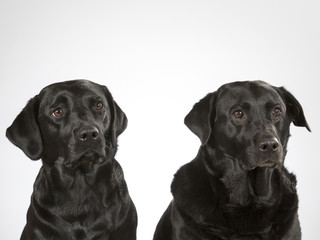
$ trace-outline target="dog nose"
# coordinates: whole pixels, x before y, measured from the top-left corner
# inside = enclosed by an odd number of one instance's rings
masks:
[[[263,152],[276,152],[278,150],[279,144],[278,140],[275,138],[268,138],[266,139],[262,139],[259,144],[258,146],[260,151]]]
[[[82,128],[81,128],[79,132],[79,139],[82,141],[92,141],[97,139],[99,135],[99,131],[96,127],[92,126],[87,126]]]

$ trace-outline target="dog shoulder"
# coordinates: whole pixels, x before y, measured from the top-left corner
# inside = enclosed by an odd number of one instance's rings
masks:
[[[113,166],[112,173],[113,177],[110,179],[112,179],[113,187],[118,194],[118,196],[123,200],[121,201],[127,202],[131,201],[128,191],[128,188],[125,180],[123,171],[121,165],[116,161],[118,160],[113,159]]]
[[[198,161],[197,158],[189,163],[183,166],[179,169],[175,175],[174,179],[171,186],[171,190],[174,197],[174,203],[178,205],[183,209],[195,209],[207,209],[212,208],[216,198],[212,190],[208,176],[203,167]]]

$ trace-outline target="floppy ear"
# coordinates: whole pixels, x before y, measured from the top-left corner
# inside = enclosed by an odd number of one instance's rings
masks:
[[[217,92],[214,92],[209,94],[194,105],[192,109],[185,118],[184,122],[189,129],[200,138],[203,147],[206,143],[207,143],[210,137],[212,128],[211,124],[211,120],[214,118],[215,110],[215,104]]]
[[[302,107],[296,98],[288,91],[283,87],[279,87],[281,88],[277,88],[278,92],[283,99],[286,105],[287,111],[287,113],[290,119],[296,127],[297,126],[306,127],[309,132],[311,132],[311,130],[305,118],[304,113]]]
[[[41,158],[43,148],[42,144],[42,140],[39,127],[38,126],[36,118],[37,118],[38,100],[38,96],[36,96],[30,100],[25,107],[21,112],[16,118],[10,127],[7,129],[6,134],[7,138],[15,145],[19,147],[29,158],[33,160],[37,160]]]
[[[103,86],[102,86],[106,98],[108,102],[110,107],[110,111],[112,116],[112,121],[111,125],[112,129],[112,133],[114,136],[114,138],[116,138],[126,129],[127,125],[127,118],[125,114],[114,100],[110,92],[107,87]]]
[[[114,109],[114,125],[116,137],[117,137],[126,129],[127,125],[127,118],[125,114],[118,105],[115,101],[113,101]]]

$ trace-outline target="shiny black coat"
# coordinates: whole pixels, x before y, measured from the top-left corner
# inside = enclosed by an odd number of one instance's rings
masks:
[[[136,240],[137,215],[135,207],[129,195],[121,167],[114,157],[117,149],[117,137],[125,130],[127,123],[127,118],[114,100],[106,87],[84,80],[77,80],[53,84],[45,88],[36,96],[30,100],[26,106],[7,130],[7,136],[11,142],[23,150],[28,157],[34,160],[42,159],[43,164],[36,179],[29,209],[27,215],[27,222],[20,240],[50,239],[55,240],[61,239],[70,240]]]
[[[208,95],[195,105],[185,119],[186,125],[200,138],[202,145],[195,159],[178,170],[171,186],[173,197],[172,201],[160,220],[156,229],[154,240],[256,240],[260,239],[277,240],[296,240],[301,239],[301,231],[297,213],[298,207],[298,197],[296,191],[296,177],[284,167],[284,162],[289,134],[290,123],[310,129],[305,119],[301,105],[285,88],[277,88],[260,81],[254,82],[237,82],[224,85],[217,91]]]

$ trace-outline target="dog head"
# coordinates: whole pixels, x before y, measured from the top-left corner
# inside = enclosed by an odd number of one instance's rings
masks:
[[[28,157],[34,160],[42,158],[45,163],[52,164],[58,159],[62,159],[64,167],[73,168],[88,166],[100,161],[111,152],[115,153],[117,137],[124,131],[127,125],[127,119],[125,115],[114,100],[106,87],[94,83],[86,80],[75,80],[53,84],[44,88],[40,93],[30,100],[22,111],[16,118],[13,123],[7,130],[6,134],[10,141],[23,150]]]
[[[189,129],[199,137],[203,146],[207,145],[225,154],[233,159],[236,159],[244,170],[251,170],[257,167],[273,167],[282,165],[286,152],[286,148],[289,136],[290,136],[289,129],[291,121],[294,125],[305,127],[310,131],[310,128],[305,118],[302,107],[292,94],[282,87],[278,88],[261,81],[249,81],[245,82],[235,82],[224,85],[215,92],[209,94],[197,103],[186,117],[185,122]]]

